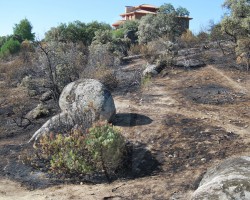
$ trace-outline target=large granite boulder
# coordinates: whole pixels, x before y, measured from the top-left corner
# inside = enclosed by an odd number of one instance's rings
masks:
[[[76,126],[82,126],[86,127],[91,125],[91,123],[98,120],[111,121],[116,113],[116,109],[114,103],[111,93],[107,90],[103,84],[98,81],[91,79],[81,79],[67,85],[63,90],[60,96],[59,105],[62,111],[61,113],[53,117],[48,121],[37,131],[35,133],[30,140],[31,141],[36,140],[42,135],[52,132],[56,133],[61,132],[66,132],[70,130]]]
[[[91,79],[81,79],[71,83],[66,86],[63,90],[60,96],[59,103],[60,108],[64,111],[70,112],[79,111],[87,111],[90,107],[94,109],[97,120],[105,120],[110,121],[116,112],[115,107],[113,99],[111,93],[107,90],[103,84],[98,81]]]
[[[213,168],[209,169],[203,178],[198,188],[193,195],[192,200],[211,200],[209,199],[218,200],[228,200],[230,199],[246,200],[250,199],[250,157],[244,156],[229,159],[225,161]]]

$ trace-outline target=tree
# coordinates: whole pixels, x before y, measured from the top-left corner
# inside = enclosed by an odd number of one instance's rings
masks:
[[[81,42],[85,45],[89,46],[92,42],[95,36],[95,32],[97,31],[104,30],[111,30],[111,29],[110,25],[103,23],[96,22],[96,21],[86,24],[82,22],[78,21],[74,21],[67,24],[63,23],[56,27],[51,28],[49,31],[45,33],[45,41],[49,41],[62,42],[66,43],[67,42],[72,42],[74,43]]]
[[[226,56],[226,51],[225,51],[226,49],[224,48],[223,47],[223,43],[224,43],[230,40],[230,37],[222,31],[222,27],[221,23],[216,24],[212,23],[211,22],[210,29],[210,33],[209,37],[210,35],[210,40],[217,43],[218,46],[221,50],[224,56],[225,54]],[[227,46],[227,51],[229,49]]]
[[[179,6],[176,10],[177,15],[182,17],[189,16],[190,12],[185,8],[180,6],[180,8]]]
[[[167,14],[171,14],[175,12],[175,9],[173,5],[169,3],[170,4],[165,4],[167,3],[164,4],[159,7],[159,8],[158,12],[161,13]]]
[[[68,24],[62,23],[57,27],[52,27],[49,31],[45,33],[45,41],[47,41],[54,42],[52,41],[59,42],[65,42],[63,43],[70,42],[75,42],[73,43],[79,42],[83,42],[85,45],[87,42],[86,24],[79,21],[75,21]]]
[[[137,32],[138,34],[139,21],[137,20],[126,20],[128,21],[124,21],[126,22],[122,24],[120,28],[122,29],[125,37],[130,39],[131,43],[133,44],[137,43],[138,39],[138,35]]]
[[[227,10],[228,12],[223,19],[221,23],[221,27],[223,32],[227,34],[235,44],[235,53],[237,57],[239,56],[246,55],[244,56],[247,61],[247,70],[249,67],[249,63],[250,51],[249,47],[250,41],[250,0],[226,0],[223,5]]]
[[[223,5],[228,11],[228,13],[224,18],[221,23],[223,31],[230,36],[235,43],[241,38],[249,37],[250,35],[250,0],[226,0]]]
[[[92,22],[87,24],[86,30],[86,34],[88,38],[87,43],[86,45],[90,45],[92,42],[95,36],[96,31],[112,30],[110,29],[112,29],[110,25],[105,23],[100,23],[96,21],[94,21]]]
[[[88,55],[87,49],[83,44],[79,43],[74,43],[70,42],[66,43],[60,42],[47,42],[35,41],[38,48],[39,66],[43,68],[44,76],[44,82],[43,86],[51,90],[55,101],[59,100],[60,93],[67,84],[78,79],[79,79],[79,75],[84,69],[87,63],[87,53]]]
[[[180,19],[177,12],[174,7],[170,4],[165,4],[160,7],[158,12],[157,15],[150,15],[150,14],[143,17],[140,21],[140,23],[138,29],[138,33],[139,43],[146,43],[160,37],[166,37],[170,40],[175,40],[176,36],[180,36],[182,32],[181,23]],[[182,8],[183,12],[184,12],[184,8]],[[183,14],[187,14],[188,13],[183,13]]]
[[[110,42],[112,42],[112,31],[110,30],[99,30],[95,32],[95,38],[94,36],[92,44],[106,44]]]
[[[14,28],[13,29],[14,36],[15,36],[18,41],[19,39],[19,42],[21,42],[25,40],[27,40],[34,41],[35,35],[36,34],[32,33],[32,28],[33,28],[30,22],[26,19],[26,18],[22,20],[18,23],[20,24],[15,24]]]

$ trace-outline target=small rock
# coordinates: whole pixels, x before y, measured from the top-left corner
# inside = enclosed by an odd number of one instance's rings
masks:
[[[158,74],[157,67],[156,65],[147,65],[145,70],[143,72],[143,77],[152,76],[154,76]]]
[[[38,95],[39,92],[36,90],[32,89],[30,90],[30,88],[28,91],[28,95],[31,97],[33,97],[37,95]]]
[[[44,93],[43,93],[41,97],[40,96],[40,101],[47,101],[51,99],[52,99],[52,91],[48,91]]]
[[[41,103],[37,105],[37,107],[30,111],[26,116],[28,119],[36,119],[41,118],[45,116],[48,116],[50,112],[46,106],[43,104]]]

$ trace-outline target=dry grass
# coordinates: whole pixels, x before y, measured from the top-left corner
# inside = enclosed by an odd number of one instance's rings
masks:
[[[0,74],[1,74],[0,78],[4,79],[8,86],[16,86],[16,83],[20,82],[22,79],[24,77],[29,74],[29,73],[31,69],[30,65],[26,63],[21,59],[15,59],[15,60],[8,62],[3,63],[5,62],[0,63]]]

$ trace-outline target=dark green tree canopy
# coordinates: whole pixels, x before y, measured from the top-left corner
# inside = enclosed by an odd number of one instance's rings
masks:
[[[160,13],[169,14],[173,14],[175,11],[175,9],[173,5],[169,3],[168,4],[166,3],[162,5],[159,7],[158,13],[159,12]]]
[[[177,15],[180,16],[184,17],[185,16],[189,16],[190,12],[185,8],[180,6],[180,8],[179,6],[176,10]]]
[[[84,22],[76,21],[67,24],[63,23],[56,27],[51,28],[48,32],[45,33],[45,40],[48,41],[72,42],[81,42],[86,45],[90,45],[92,42],[96,31],[107,30],[111,30],[111,26],[105,23],[100,23],[96,21],[89,23],[85,24]]]
[[[222,31],[229,35],[231,37],[236,44],[239,39],[245,38],[250,36],[250,0],[226,0],[223,5],[228,11],[228,12],[223,19],[221,23],[222,27]]]
[[[33,28],[30,22],[26,19],[26,18],[22,20],[18,23],[20,24],[15,24],[14,28],[13,29],[14,37],[21,42],[25,40],[27,40],[34,41],[35,35],[36,34],[32,33],[32,28]]]
[[[173,5],[169,3],[167,5],[166,3],[164,4],[163,5],[159,7],[158,13],[170,14],[174,14],[178,16],[189,16],[190,12],[185,8],[180,6],[179,7],[175,9]]]
[[[146,43],[151,41],[157,38],[163,37],[167,37],[169,40],[173,40],[177,37],[180,36],[183,31],[183,29],[181,25],[182,20],[179,16],[188,16],[189,12],[186,8],[180,7],[176,9],[174,7],[172,4],[163,4],[159,9],[157,15],[147,15],[143,17],[142,18],[139,23],[138,33],[139,43]]]

